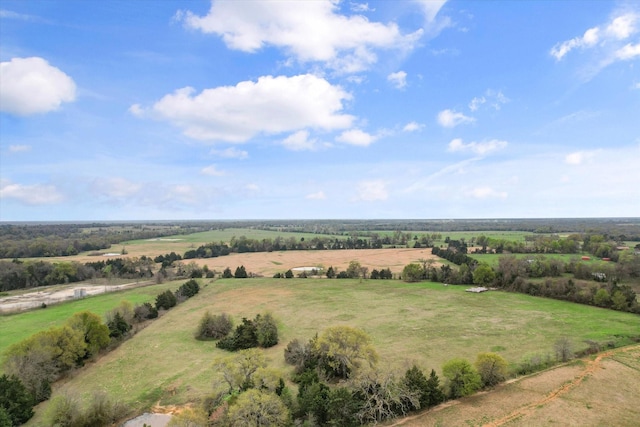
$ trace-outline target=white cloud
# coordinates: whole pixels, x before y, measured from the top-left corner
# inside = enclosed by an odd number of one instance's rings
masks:
[[[10,145],[9,147],[9,151],[13,153],[19,152],[23,152],[30,151],[32,147],[29,145]]]
[[[94,194],[111,199],[123,199],[138,195],[142,192],[143,186],[140,184],[132,182],[124,178],[118,177],[112,177],[110,178],[98,178],[93,181],[91,185],[91,192]]]
[[[215,165],[209,165],[211,166],[204,167],[201,171],[202,174],[209,176],[224,176],[226,173],[223,171],[217,169]]]
[[[13,19],[27,21],[43,21],[40,17],[32,15],[18,13],[11,11],[3,9],[0,9],[0,18],[5,19]]]
[[[365,201],[369,202],[374,201],[383,201],[388,199],[389,195],[386,183],[382,180],[369,180],[367,181],[362,181],[357,184],[357,194],[353,201]]]
[[[496,139],[485,142],[471,142],[466,144],[460,139],[458,138],[451,141],[448,146],[448,151],[453,152],[471,152],[481,156],[506,148],[508,144],[508,141],[496,140]]]
[[[53,204],[61,202],[64,198],[63,196],[54,185],[37,184],[27,185],[17,184],[3,179],[0,183],[0,199],[14,199],[29,205],[44,205]]]
[[[423,34],[423,30],[403,35],[395,23],[370,22],[364,15],[339,15],[337,2],[333,0],[318,0],[313,2],[285,1],[252,2],[249,8],[245,2],[229,1],[212,1],[211,8],[205,16],[199,16],[190,11],[179,11],[175,17],[184,22],[186,27],[221,36],[229,48],[246,52],[255,52],[266,46],[274,46],[282,49],[289,55],[302,62],[321,62],[334,69],[350,73],[365,70],[378,61],[376,51],[380,49],[394,49],[403,51],[412,49]],[[435,7],[425,7],[425,12],[438,13]]]
[[[426,20],[429,22],[433,21],[438,13],[447,1],[448,0],[415,0],[415,2],[419,4],[422,8],[425,15]]]
[[[486,99],[483,95],[482,97],[475,97],[470,101],[469,105],[469,109],[473,112],[477,111],[481,105],[485,104],[486,103]]]
[[[387,80],[396,88],[398,89],[402,89],[406,86],[407,82],[406,81],[407,73],[403,71],[399,71],[390,74],[387,76]]]
[[[141,106],[140,104],[134,104],[129,107],[128,112],[137,117],[143,117],[145,113],[145,111]]]
[[[38,57],[30,57],[28,58],[14,58],[7,62],[0,63],[0,110],[9,113],[23,116],[40,113],[45,113],[57,110],[63,102],[71,102],[75,100],[76,92],[76,86],[73,80],[66,74],[56,67],[49,65],[47,61]]]
[[[340,135],[336,139],[336,141],[341,142],[352,145],[361,146],[368,146],[374,142],[378,137],[365,132],[359,129],[350,129],[352,130],[345,131]]]
[[[326,198],[324,191],[317,191],[319,192],[312,193],[307,195],[305,198],[309,200],[325,200]]]
[[[408,123],[403,127],[403,131],[406,132],[412,132],[421,130],[424,126],[423,124],[420,124],[414,121]]]
[[[634,58],[640,55],[640,43],[634,45],[632,44],[628,44],[617,50],[614,55],[616,59],[623,60],[629,60]]]
[[[623,40],[629,37],[637,31],[635,24],[640,18],[639,14],[632,13],[628,13],[614,18],[612,21],[606,28],[606,33],[617,39]]]
[[[637,89],[640,90],[640,82],[636,83],[632,86],[633,89]]]
[[[309,133],[306,129],[295,133],[289,136],[282,141],[282,145],[286,148],[293,151],[303,151],[307,150],[312,151],[318,148],[318,143],[317,139],[309,139]]]
[[[229,147],[229,148],[222,150],[213,149],[208,153],[217,157],[233,159],[238,159],[242,160],[248,158],[248,152],[244,150],[240,150],[234,147]]]
[[[505,199],[508,197],[508,193],[503,191],[497,191],[491,187],[485,186],[483,187],[477,187],[470,190],[466,192],[467,195],[474,198],[481,199],[494,198]]]
[[[565,156],[565,163],[572,165],[579,165],[591,160],[598,153],[597,149],[596,151],[579,151],[571,153]]]
[[[260,77],[257,82],[249,81],[240,82],[235,86],[227,86],[204,90],[199,94],[195,94],[195,89],[189,87],[183,88],[165,96],[153,105],[152,110],[157,117],[166,120],[183,129],[184,134],[198,140],[218,140],[232,142],[244,142],[258,134],[276,134],[310,128],[329,130],[341,129],[350,127],[354,119],[351,115],[341,113],[344,101],[351,99],[351,95],[346,92],[339,86],[332,85],[325,79],[309,74],[290,77],[280,76],[276,77],[268,76]]]
[[[462,113],[456,112],[450,109],[446,109],[438,113],[437,120],[440,125],[444,127],[452,128],[462,124],[473,123],[476,119],[472,117],[466,116]]]
[[[368,3],[362,3],[350,2],[350,7],[353,12],[372,12],[376,10],[372,8],[371,8]]]
[[[622,46],[623,41],[627,40],[638,32],[637,22],[640,21],[640,14],[633,12],[626,12],[611,19],[609,23],[588,29],[583,35],[558,43],[550,50],[550,54],[558,61],[562,60],[565,56],[575,49],[595,49],[601,59],[597,61],[601,63],[597,68],[602,68],[618,60],[627,60],[638,56],[638,45],[632,43]]]
[[[479,97],[474,97],[470,102],[468,106],[471,111],[474,112],[478,110],[481,106],[486,105],[496,110],[500,110],[502,105],[507,103],[510,101],[500,90],[496,91],[492,89],[487,89],[484,95]]]

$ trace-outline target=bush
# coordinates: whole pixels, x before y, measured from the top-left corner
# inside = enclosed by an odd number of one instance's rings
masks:
[[[152,305],[148,302],[146,302],[141,305],[136,306],[134,309],[134,317],[136,321],[141,322],[148,319],[158,318],[158,310]]]
[[[256,327],[253,321],[243,318],[242,323],[236,327],[234,334],[220,340],[216,345],[219,348],[230,351],[234,351],[256,347],[258,346],[258,342],[256,334]]]
[[[186,298],[190,298],[194,296],[199,292],[200,288],[198,283],[195,279],[191,279],[179,287],[176,293]]]
[[[472,394],[479,390],[482,384],[482,381],[480,376],[476,369],[467,361],[463,359],[452,359],[444,364],[442,369],[443,374],[447,379],[448,396],[452,398],[457,398],[467,396]]]
[[[231,351],[234,351],[256,347],[270,347],[278,343],[278,336],[276,323],[271,314],[267,314],[261,315],[257,315],[254,320],[250,320],[243,318],[241,324],[237,326],[233,334],[219,340],[216,346],[219,348]]]
[[[218,315],[213,315],[207,311],[202,318],[196,333],[196,338],[202,340],[210,339],[217,340],[226,337],[231,331],[233,327],[233,323],[231,317],[225,313]]]
[[[119,403],[113,401],[106,395],[102,393],[94,393],[84,411],[80,407],[78,400],[75,396],[67,394],[57,396],[50,402],[45,415],[45,419],[48,425],[59,427],[105,427],[111,425],[128,412],[128,409]]]
[[[116,312],[114,317],[107,325],[110,331],[109,336],[116,339],[122,338],[124,336],[131,330],[132,326],[123,318],[119,312]]]
[[[257,315],[254,322],[256,327],[256,334],[259,347],[268,348],[278,344],[278,332],[275,320],[269,312],[263,315]]]
[[[475,364],[477,370],[481,377],[483,386],[488,387],[494,386],[502,382],[507,378],[508,370],[508,365],[505,359],[495,353],[480,353],[477,357]]]
[[[176,297],[172,291],[168,290],[156,296],[155,306],[157,310],[163,309],[168,310],[176,305],[177,301]]]

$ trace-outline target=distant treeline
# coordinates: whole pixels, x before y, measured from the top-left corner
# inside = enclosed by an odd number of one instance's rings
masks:
[[[567,233],[590,234],[601,234],[609,240],[640,242],[640,218],[585,218],[579,219],[473,219],[451,220],[275,220],[253,221],[187,221],[165,222],[37,223],[0,223],[0,258],[42,257],[75,255],[80,252],[106,249],[124,241],[231,228],[243,228],[265,230],[285,233],[298,232],[337,236],[350,236],[352,241],[345,243],[355,248],[365,248],[364,239],[372,249],[382,245],[408,244],[416,232],[429,234],[420,236],[420,245],[430,246],[428,242],[435,233],[476,231],[480,234],[491,231],[524,231],[542,234]],[[299,249],[334,249],[345,249],[332,239],[310,243]],[[288,238],[281,238],[285,242],[279,250],[292,250],[301,243],[292,244]],[[393,232],[393,236],[380,236],[378,231]],[[561,248],[561,253],[571,253],[569,248]],[[559,239],[558,244],[567,239]],[[523,244],[524,249],[531,246]],[[427,242],[421,240],[426,236]]]
[[[89,280],[96,278],[118,278],[141,279],[150,278],[154,276],[153,269],[154,263],[152,259],[143,256],[139,258],[118,258],[101,261],[84,263],[74,262],[65,262],[53,263],[42,261],[0,261],[0,291],[4,291],[77,282]]]
[[[192,250],[185,252],[183,259],[204,258],[223,256],[233,253],[262,252],[297,250],[317,250],[362,249],[371,249],[382,248],[384,245],[393,244],[394,240],[390,237],[386,237],[381,239],[366,239],[354,237],[349,237],[341,239],[336,238],[316,237],[309,239],[302,238],[299,240],[293,237],[287,238],[277,237],[273,239],[252,239],[242,236],[238,238],[233,237],[229,243],[209,243]]]
[[[154,238],[171,235],[192,233],[206,230],[202,226],[180,225],[134,224],[104,224],[100,223],[72,224],[65,223],[61,224],[0,224],[0,258],[50,257],[57,256],[72,256],[84,251],[96,251],[110,248],[114,244],[129,240]]]
[[[613,236],[618,240],[635,241],[640,241],[640,218],[544,218],[542,219],[462,219],[390,220],[298,220],[276,221],[260,221],[258,226],[255,222],[244,225],[273,231],[304,232],[326,234],[348,234],[353,232],[372,231],[404,231],[437,232],[441,233],[450,232],[476,231],[480,232],[495,231],[523,231],[546,234],[555,233],[598,233]]]

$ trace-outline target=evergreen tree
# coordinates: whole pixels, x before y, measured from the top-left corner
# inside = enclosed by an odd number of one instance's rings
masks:
[[[8,426],[17,425],[22,425],[32,417],[34,413],[32,409],[35,403],[32,395],[26,389],[20,380],[14,376],[9,377],[5,374],[0,377],[0,426],[3,426],[3,420],[2,411],[6,415],[4,418],[9,420]]]
[[[241,266],[237,267],[234,276],[236,278],[247,278],[248,276],[245,268],[242,264]]]

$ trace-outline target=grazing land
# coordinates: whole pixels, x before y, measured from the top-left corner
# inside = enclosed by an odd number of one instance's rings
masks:
[[[513,293],[491,292],[472,294],[464,292],[465,287],[451,286],[427,282],[410,284],[394,280],[264,279],[231,279],[205,282],[201,293],[170,311],[112,352],[82,368],[79,372],[56,384],[54,394],[75,391],[87,396],[98,388],[124,401],[137,410],[148,409],[154,405],[180,405],[195,401],[211,391],[213,361],[229,354],[216,348],[213,342],[194,340],[193,335],[199,320],[207,310],[213,313],[230,313],[238,324],[242,317],[253,317],[256,313],[270,311],[279,321],[280,344],[265,351],[272,367],[284,370],[283,349],[293,338],[308,339],[329,326],[346,325],[362,328],[371,336],[380,355],[380,366],[402,372],[414,363],[426,369],[434,368],[438,371],[444,362],[456,356],[473,360],[478,352],[497,351],[514,366],[526,355],[553,353],[553,342],[562,336],[569,336],[578,349],[586,346],[585,340],[626,344],[640,331],[640,316]],[[36,320],[45,310],[17,315]],[[41,425],[41,407],[30,425]],[[101,296],[85,300],[89,302],[107,297]]]

